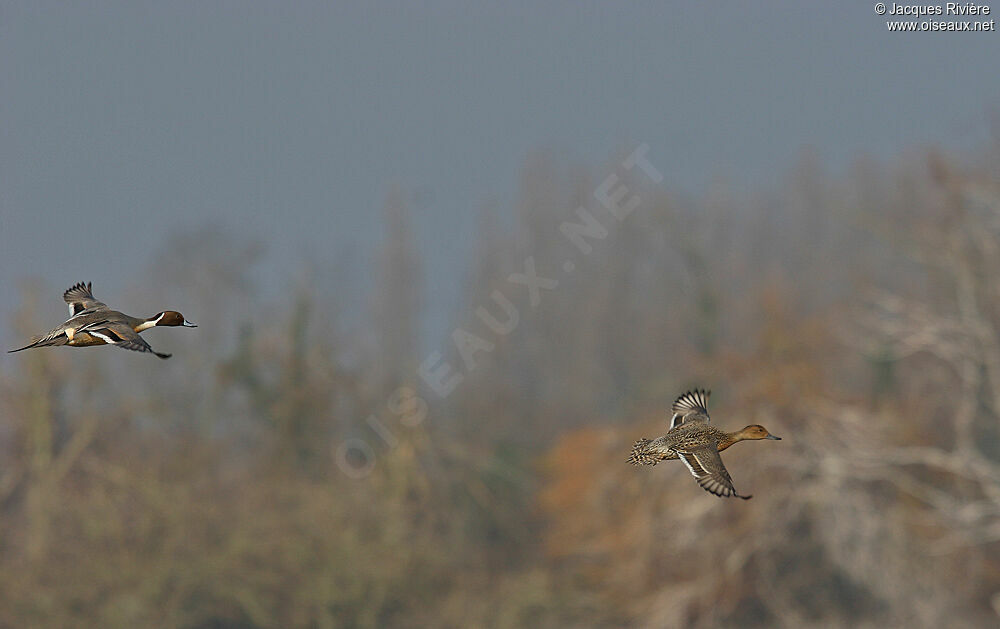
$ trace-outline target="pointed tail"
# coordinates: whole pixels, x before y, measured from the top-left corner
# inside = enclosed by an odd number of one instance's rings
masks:
[[[16,349],[8,350],[7,354],[8,353],[14,353],[40,346],[38,341],[33,341],[33,342],[23,347]]]
[[[65,345],[69,339],[64,335],[60,335],[55,337],[44,337],[33,339],[32,342],[25,346],[17,349],[8,350],[8,353],[12,353],[19,352],[24,350],[38,347],[55,346]]]
[[[661,454],[650,450],[648,447],[652,440],[646,438],[637,440],[634,444],[630,455],[627,462],[633,465],[655,465],[663,458]]]

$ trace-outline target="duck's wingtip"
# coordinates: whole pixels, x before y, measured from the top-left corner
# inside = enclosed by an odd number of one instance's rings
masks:
[[[92,288],[92,282],[85,282],[81,281],[74,284],[64,291],[64,293],[68,293],[75,290],[85,290],[89,292]]]

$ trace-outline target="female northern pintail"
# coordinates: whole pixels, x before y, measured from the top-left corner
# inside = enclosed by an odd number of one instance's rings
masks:
[[[142,352],[150,352],[164,360],[172,355],[156,352],[138,333],[156,326],[174,326],[197,327],[175,311],[164,311],[146,319],[139,319],[111,309],[105,304],[95,299],[91,291],[91,283],[80,282],[64,292],[63,299],[68,305],[71,316],[66,322],[41,337],[36,337],[29,345],[7,352],[11,353],[38,347],[67,345],[77,347],[111,344],[122,348]]]
[[[701,487],[716,496],[725,497],[733,496],[748,500],[753,496],[740,496],[735,489],[730,476],[722,462],[719,452],[742,440],[781,439],[769,433],[763,426],[755,424],[731,433],[720,430],[710,425],[710,419],[707,409],[707,401],[710,391],[696,390],[682,394],[672,405],[673,415],[668,433],[654,440],[642,439],[635,442],[628,461],[634,465],[654,465],[660,461],[680,458],[686,465]]]

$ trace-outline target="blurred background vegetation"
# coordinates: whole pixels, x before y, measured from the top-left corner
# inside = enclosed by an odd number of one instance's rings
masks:
[[[601,172],[583,173],[543,154],[526,163],[516,208],[486,212],[453,325],[492,343],[469,372],[452,342],[421,339],[425,279],[405,193],[392,192],[385,202],[383,244],[357,271],[374,275],[370,295],[336,284],[342,273],[309,265],[276,296],[262,296],[255,281],[267,243],[240,240],[220,225],[173,235],[137,274],[134,292],[108,295],[92,277],[98,298],[133,314],[177,307],[201,327],[145,333],[153,346],[175,354],[169,362],[113,350],[38,349],[4,361],[0,373],[0,627],[549,627],[994,626],[1000,605],[1000,140],[966,153],[915,152],[889,164],[861,159],[845,173],[831,174],[808,153],[774,190],[748,198],[718,182],[701,198],[685,196],[621,170],[619,155]],[[664,433],[670,401],[689,386],[711,387],[713,420],[727,430],[761,422],[784,441],[728,450],[726,465],[749,502],[716,499],[698,488],[680,464],[634,469],[624,462],[633,440]],[[21,340],[61,320],[60,285],[25,277],[17,319],[6,338]],[[569,275],[558,270],[572,250],[558,228],[582,205],[610,231]],[[629,218],[617,222],[599,205],[593,191],[612,172],[643,200]],[[437,396],[419,377],[419,367],[433,350],[465,377],[448,397]],[[541,274],[561,281],[532,308],[523,287],[508,281],[530,255]],[[520,318],[511,334],[494,335],[475,314],[482,307],[501,319],[495,289],[516,307]],[[345,303],[362,304],[366,317],[345,317]]]

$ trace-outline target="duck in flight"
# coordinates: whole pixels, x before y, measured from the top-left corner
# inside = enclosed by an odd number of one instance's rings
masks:
[[[11,353],[38,347],[69,345],[73,347],[82,347],[108,344],[135,351],[152,353],[162,359],[168,358],[172,355],[157,352],[138,334],[147,329],[158,326],[173,326],[198,327],[185,319],[181,313],[174,311],[164,311],[145,319],[139,319],[111,309],[93,296],[90,282],[85,284],[81,282],[65,291],[63,297],[69,308],[70,319],[41,337],[36,337],[29,345],[7,352]]]
[[[673,414],[669,430],[666,435],[653,439],[641,439],[635,442],[628,462],[634,465],[656,465],[660,460],[680,459],[686,465],[701,487],[716,496],[749,499],[753,497],[738,494],[719,454],[723,450],[740,441],[765,439],[780,440],[777,436],[772,435],[762,426],[754,424],[732,433],[723,431],[711,425],[706,403],[711,391],[694,389],[680,396],[672,406]]]

